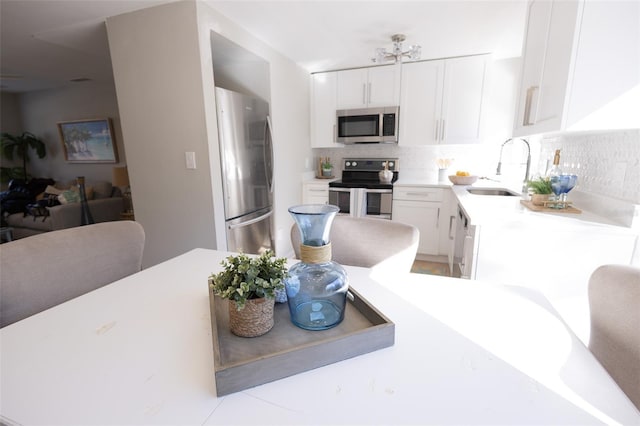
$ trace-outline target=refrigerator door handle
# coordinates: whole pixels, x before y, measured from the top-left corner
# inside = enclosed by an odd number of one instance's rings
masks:
[[[230,230],[244,227],[261,221],[267,218],[273,214],[272,210],[269,211],[269,212],[256,218],[250,220],[245,222],[243,222],[236,224],[232,224],[228,225],[228,229]]]
[[[265,167],[267,183],[268,189],[270,193],[273,193],[273,153],[272,132],[272,128],[271,123],[270,116],[267,115],[266,119],[265,138]]]

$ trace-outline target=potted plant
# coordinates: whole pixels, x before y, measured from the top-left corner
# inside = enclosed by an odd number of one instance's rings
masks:
[[[324,177],[331,177],[333,176],[332,172],[333,168],[333,166],[329,157],[326,157],[325,159],[321,161],[321,165],[322,175]]]
[[[268,250],[258,257],[251,257],[243,253],[230,256],[222,261],[223,271],[209,276],[209,284],[214,294],[229,301],[229,321],[232,334],[243,337],[255,337],[265,334],[275,325],[273,316],[276,292],[284,289],[284,279],[287,275],[286,258],[275,258],[272,251]]]
[[[551,183],[549,178],[545,177],[540,177],[534,180],[530,180],[527,182],[527,186],[532,193],[531,200],[533,204],[539,206],[543,206],[545,201],[548,201],[551,193],[553,193]]]
[[[2,167],[1,172],[1,181],[5,182],[11,179],[21,179],[28,180],[27,168],[26,166],[29,159],[29,149],[35,150],[39,158],[44,158],[46,154],[46,147],[43,141],[39,139],[33,134],[28,132],[24,132],[20,135],[12,135],[3,131],[1,138],[1,153],[7,160],[12,161],[14,157],[14,151],[18,158],[22,159],[22,167]]]

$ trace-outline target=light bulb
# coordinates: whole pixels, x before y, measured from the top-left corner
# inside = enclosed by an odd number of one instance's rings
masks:
[[[410,45],[409,56],[408,54],[409,59],[414,60],[420,59],[421,53],[421,46],[419,45],[412,45],[411,47]]]
[[[372,60],[377,63],[381,63],[385,62],[386,57],[387,53],[385,49],[383,48],[376,48],[375,51],[375,56]]]

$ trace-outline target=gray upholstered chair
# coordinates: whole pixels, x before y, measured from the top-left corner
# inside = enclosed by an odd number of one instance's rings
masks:
[[[49,232],[0,245],[0,327],[3,327],[132,274],[140,271],[145,238],[144,230],[138,222],[124,221],[115,221]]]
[[[604,265],[595,270],[589,279],[589,299],[591,322],[589,349],[636,406],[640,409],[640,269],[623,265]]]
[[[333,260],[344,265],[367,267],[382,270],[409,272],[415,259],[419,241],[419,232],[417,228],[410,225],[383,219],[361,218],[340,215],[335,217],[331,227],[330,236]],[[297,258],[300,258],[300,236],[298,228],[294,223],[291,229],[291,241]]]

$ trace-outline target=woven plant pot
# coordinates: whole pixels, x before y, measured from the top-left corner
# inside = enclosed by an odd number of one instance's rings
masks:
[[[545,201],[549,201],[550,194],[532,194],[531,197],[531,201],[533,205],[539,206],[543,206]]]
[[[229,321],[231,332],[236,335],[242,337],[255,337],[260,336],[268,332],[274,326],[274,309],[275,299],[262,298],[258,299],[249,299],[242,310],[237,310],[236,302],[229,299]]]

